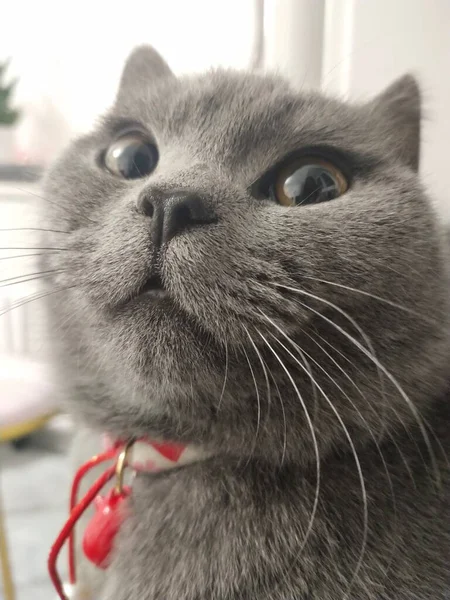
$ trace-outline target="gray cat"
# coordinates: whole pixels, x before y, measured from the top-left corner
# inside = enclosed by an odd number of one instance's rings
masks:
[[[176,78],[156,51],[142,46],[129,57],[114,106],[93,132],[75,141],[50,171],[45,186],[47,228],[63,231],[45,242],[64,248],[44,258],[43,270],[56,270],[49,295],[55,345],[55,364],[75,415],[95,429],[124,439],[145,436],[201,445],[210,458],[156,475],[136,476],[129,515],[117,541],[113,562],[96,597],[105,600],[234,600],[443,599],[450,590],[450,528],[448,451],[450,442],[449,364],[450,354],[449,303],[444,236],[418,176],[421,95],[413,78],[405,76],[368,104],[350,105],[312,93],[299,93],[278,77],[219,70],[204,75]]]

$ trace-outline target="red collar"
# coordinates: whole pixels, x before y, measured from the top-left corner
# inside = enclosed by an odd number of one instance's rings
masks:
[[[171,442],[152,440],[145,438],[140,438],[130,446],[127,457],[127,466],[135,472],[143,472],[152,473],[159,472],[202,460],[210,456],[202,447],[191,444],[183,444],[175,442]],[[109,451],[117,447],[117,442],[113,442],[108,435],[103,435],[103,445],[104,451]]]
[[[70,512],[69,517],[53,545],[48,558],[48,566],[50,577],[61,600],[68,600],[69,596],[74,599],[76,580],[74,527],[89,506],[94,503],[96,511],[84,532],[82,545],[85,555],[97,566],[104,569],[108,567],[115,537],[126,514],[126,500],[131,493],[131,486],[124,485],[124,476],[127,468],[132,471],[132,475],[140,472],[153,473],[159,472],[202,460],[210,456],[201,447],[170,442],[156,441],[143,438],[127,443],[122,441],[112,442],[109,437],[104,436],[104,452],[93,457],[79,468],[73,479],[70,501]],[[78,493],[82,478],[95,466],[107,462],[112,462],[92,486],[82,499],[78,501]],[[69,586],[63,586],[56,567],[58,556],[67,539],[69,543]],[[115,477],[115,486],[104,496],[98,495],[104,486]]]

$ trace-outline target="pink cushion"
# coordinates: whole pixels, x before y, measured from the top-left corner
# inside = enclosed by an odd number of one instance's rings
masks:
[[[48,365],[22,357],[13,357],[6,355],[0,356],[0,426],[9,426],[32,420],[49,414],[56,409],[56,397],[55,388]]]

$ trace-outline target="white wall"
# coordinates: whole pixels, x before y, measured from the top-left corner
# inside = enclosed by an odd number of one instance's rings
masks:
[[[329,92],[359,100],[374,95],[396,78],[406,72],[411,72],[416,75],[422,87],[424,108],[421,166],[421,172],[440,208],[450,218],[450,189],[448,183],[448,172],[450,168],[449,142],[450,138],[450,0],[326,0],[327,37],[324,52],[323,89]]]
[[[312,88],[319,88],[321,83],[324,9],[325,0],[264,0],[264,36],[265,40],[264,57],[264,65],[266,69],[279,72],[288,77],[293,84],[299,89]]]
[[[77,131],[89,128],[93,119],[112,102],[122,65],[127,55],[136,44],[151,43],[163,54],[176,72],[186,72],[206,69],[211,66],[222,65],[242,68],[247,66],[253,51],[255,0],[228,0],[224,2],[205,0],[131,0],[122,4],[108,0],[81,0],[74,2],[55,0],[27,0],[23,2],[8,2],[2,7],[0,29],[0,60],[8,56],[13,57],[12,72],[20,77],[17,95],[18,103],[38,103],[44,97],[49,97],[69,121],[71,128]]]

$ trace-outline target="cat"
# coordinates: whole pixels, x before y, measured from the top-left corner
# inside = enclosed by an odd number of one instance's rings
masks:
[[[351,104],[316,93],[293,90],[281,76],[216,70],[201,75],[176,77],[161,56],[151,47],[138,47],[126,62],[114,106],[92,132],[75,140],[50,169],[44,185],[44,226],[60,233],[46,233],[47,247],[61,248],[43,257],[42,270],[54,270],[48,291],[55,366],[74,418],[95,431],[124,439],[150,437],[201,446],[209,458],[157,474],[139,474],[134,481],[129,513],[117,538],[112,563],[94,597],[104,600],[381,600],[439,599],[450,592],[450,519],[448,454],[450,441],[449,365],[450,353],[448,255],[443,228],[418,175],[420,136],[420,92],[414,77],[405,75],[368,103]]]

